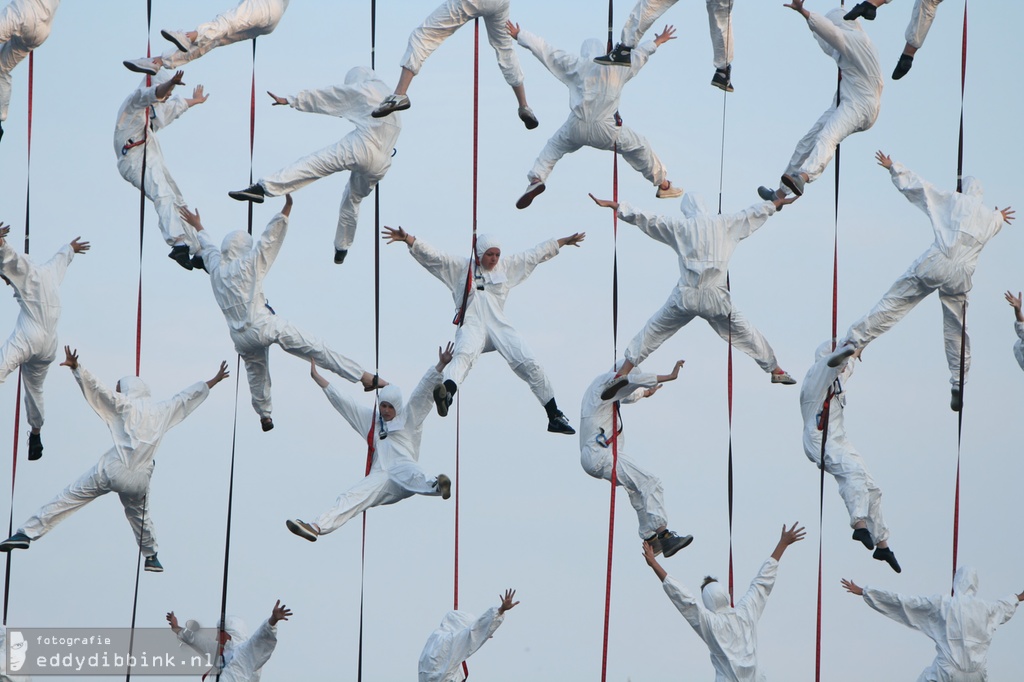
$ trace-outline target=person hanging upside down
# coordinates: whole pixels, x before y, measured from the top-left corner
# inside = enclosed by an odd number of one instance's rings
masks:
[[[3,136],[3,122],[7,120],[12,88],[12,70],[48,38],[54,17],[59,7],[60,0],[12,0],[0,12],[0,140]]]
[[[599,64],[619,66],[631,66],[631,52],[646,32],[678,0],[638,0],[622,29],[620,41],[608,55],[598,56],[594,61]],[[731,64],[733,57],[733,39],[731,19],[733,0],[706,0],[713,51],[715,71],[711,84],[728,92],[734,91],[731,81]]]
[[[347,169],[350,175],[342,197],[334,245],[334,264],[342,264],[354,240],[361,201],[371,194],[390,168],[393,149],[401,131],[401,121],[398,115],[379,120],[370,116],[372,106],[390,89],[367,67],[354,67],[347,73],[344,84],[317,90],[305,90],[292,97],[284,98],[268,92],[275,105],[289,105],[299,111],[324,114],[349,119],[357,128],[336,143],[304,157],[244,190],[228,192],[233,199],[262,203],[265,196],[278,196],[291,193],[317,180]]]
[[[157,212],[159,228],[167,244],[173,247],[168,256],[186,270],[203,269],[202,259],[190,257],[190,249],[185,239],[185,231],[178,211],[187,205],[178,187],[168,171],[156,133],[169,125],[193,106],[204,103],[208,98],[202,85],[196,86],[191,98],[169,97],[177,84],[182,86],[183,71],[172,74],[161,72],[151,79],[145,78],[122,104],[118,113],[114,134],[114,146],[118,170],[123,178],[137,188],[141,188]]]
[[[372,113],[373,117],[385,117],[394,112],[409,109],[411,105],[407,92],[413,78],[418,75],[425,61],[447,38],[472,19],[483,18],[487,32],[488,40],[495,52],[502,75],[515,94],[518,104],[518,116],[527,129],[536,129],[539,123],[527,100],[522,69],[513,45],[514,35],[510,36],[506,26],[509,15],[509,0],[446,0],[410,34],[407,50],[402,61],[400,79],[394,93],[387,96]]]
[[[354,362],[329,348],[320,340],[306,335],[288,322],[281,319],[268,304],[263,289],[263,283],[283,244],[293,202],[290,193],[281,212],[271,219],[255,247],[251,236],[244,229],[228,233],[218,250],[203,228],[198,209],[193,214],[186,208],[181,209],[181,216],[193,239],[198,243],[209,275],[214,297],[224,316],[235,348],[244,362],[250,390],[252,406],[260,417],[262,431],[273,429],[269,352],[270,346],[276,344],[288,353],[304,359],[311,359],[319,365],[352,382],[361,382],[367,392],[387,383],[368,373]]]
[[[740,241],[751,235],[782,207],[795,201],[797,197],[781,198],[761,202],[741,212],[728,215],[716,215],[708,210],[698,195],[687,193],[681,201],[682,219],[645,213],[624,202],[598,199],[590,194],[596,205],[616,210],[619,218],[636,226],[650,237],[671,247],[678,254],[680,279],[668,300],[627,346],[623,365],[609,382],[601,397],[606,400],[628,382],[627,375],[680,329],[696,317],[703,317],[721,337],[753,358],[764,371],[770,373],[772,383],[791,385],[797,382],[780,367],[769,343],[732,304],[727,281],[729,260]]]
[[[685,361],[678,360],[669,374],[663,375],[646,374],[634,369],[628,374],[626,383],[608,398],[601,397],[602,390],[615,375],[622,362],[618,363],[614,369],[597,376],[585,392],[581,405],[580,432],[581,466],[592,477],[611,481],[613,454],[616,454],[616,484],[626,489],[630,502],[638,516],[640,537],[652,546],[655,553],[670,557],[690,544],[693,539],[692,535],[680,536],[668,529],[661,480],[637,466],[625,453],[625,435],[619,410],[620,404],[634,403],[644,398],[649,398],[662,388],[663,383],[675,380]]]
[[[478,235],[476,242],[476,260],[441,252],[400,228],[385,227],[382,233],[387,243],[404,242],[415,260],[450,289],[457,311],[462,311],[467,280],[471,268],[473,280],[461,325],[456,331],[453,362],[445,371],[444,381],[435,388],[434,396],[439,416],[446,416],[454,395],[481,353],[496,351],[506,360],[513,371],[526,382],[547,413],[549,432],[573,435],[575,431],[557,405],[550,381],[529,347],[505,315],[504,306],[510,290],[525,281],[538,265],[556,256],[564,246],[579,246],[585,238],[585,233],[578,233],[559,239],[550,239],[527,251],[502,258],[500,243],[491,235]]]
[[[319,536],[334,532],[352,518],[373,507],[393,504],[414,495],[439,496],[446,500],[451,496],[451,479],[443,473],[429,480],[418,465],[424,421],[431,410],[433,389],[442,379],[441,373],[452,359],[453,344],[449,343],[445,349],[438,348],[438,363],[427,370],[405,405],[401,390],[392,384],[380,390],[377,410],[355,402],[353,398],[342,393],[318,373],[315,363],[311,363],[311,377],[323,390],[329,401],[359,435],[363,442],[367,442],[367,434],[371,432],[373,452],[370,472],[360,481],[338,497],[333,507],[311,523],[297,519],[285,521],[287,528],[296,535],[314,543]]]
[[[804,425],[803,442],[805,455],[821,469],[822,455],[822,431],[826,426],[825,410],[827,409],[827,436],[825,444],[825,471],[835,478],[839,492],[848,510],[853,539],[860,542],[869,550],[874,550],[873,559],[887,562],[895,572],[900,573],[901,568],[888,544],[889,530],[882,517],[881,508],[882,493],[846,433],[844,419],[846,404],[846,383],[854,371],[853,360],[860,357],[860,349],[837,367],[829,367],[826,361],[832,350],[832,341],[820,345],[816,353],[815,362],[805,376],[801,387],[800,402]]]
[[[832,103],[798,143],[781,179],[781,185],[774,192],[764,185],[758,188],[759,197],[770,200],[773,194],[782,198],[788,191],[800,196],[805,190],[805,185],[815,181],[823,172],[831,161],[838,145],[850,135],[870,129],[877,119],[880,109],[883,81],[876,48],[857,20],[848,21],[843,19],[844,10],[840,8],[833,9],[824,16],[804,9],[805,0],[793,0],[784,6],[799,12],[807,21],[808,27],[824,52],[835,60],[842,74],[837,94]]]
[[[489,609],[478,618],[464,611],[454,610],[448,612],[428,639],[420,656],[418,668],[418,682],[461,682],[466,679],[462,666],[466,660],[483,646],[503,622],[504,614],[521,602],[515,600],[515,590],[508,589],[503,596],[499,594],[500,605]]]
[[[859,596],[873,609],[895,621],[924,634],[935,643],[936,657],[917,679],[922,682],[985,682],[988,678],[986,667],[988,650],[996,630],[1014,615],[1020,601],[1024,601],[1024,592],[1017,594],[1011,593],[994,602],[977,597],[978,579],[976,570],[969,566],[959,566],[953,578],[953,596],[938,594],[931,596],[907,596],[866,586],[862,588],[852,581],[843,578],[840,583],[849,593]]]
[[[74,255],[88,251],[90,247],[89,242],[81,242],[77,236],[42,265],[37,265],[25,254],[18,253],[6,240],[11,228],[0,223],[0,279],[13,288],[20,310],[14,331],[0,349],[0,384],[12,373],[21,368],[25,391],[24,401],[28,424],[31,429],[28,444],[28,460],[39,460],[44,452],[40,434],[44,419],[43,386],[49,367],[57,356],[57,327],[61,313],[60,286]]]
[[[890,288],[872,310],[849,328],[845,338],[828,360],[829,366],[837,366],[846,358],[889,330],[927,296],[936,290],[943,310],[944,341],[947,363],[951,376],[951,410],[960,411],[962,398],[961,373],[966,381],[971,359],[969,338],[964,329],[965,305],[972,286],[972,277],[984,245],[1015,218],[1012,208],[988,208],[984,202],[982,185],[975,177],[967,176],[962,179],[962,192],[941,190],[878,150],[876,157],[878,164],[889,171],[894,186],[913,204],[925,212],[930,222],[936,240]]]
[[[910,19],[905,34],[906,44],[892,75],[893,80],[898,80],[905,76],[912,67],[915,54],[921,48],[933,22],[937,8],[943,0],[915,0]],[[874,20],[878,8],[883,4],[888,4],[892,0],[866,0],[858,3],[844,17],[847,21],[862,17],[867,20]]]
[[[229,376],[226,362],[222,362],[216,375],[209,381],[195,383],[168,400],[156,402],[151,399],[148,386],[136,376],[126,376],[118,381],[113,392],[104,386],[87,370],[79,364],[77,352],[65,346],[66,360],[60,364],[70,368],[87,402],[107,425],[115,443],[94,466],[26,521],[15,534],[0,544],[0,552],[27,548],[68,516],[93,500],[110,492],[117,492],[145,560],[145,571],[162,572],[163,568],[157,557],[158,548],[147,502],[157,449],[166,433],[183,420],[205,400],[212,388]]]
[[[132,71],[154,75],[162,68],[172,70],[201,57],[216,48],[270,34],[276,27],[288,6],[290,0],[242,0],[234,8],[218,15],[212,21],[201,24],[193,31],[162,30],[161,35],[174,45],[175,49],[153,58],[142,58],[123,62],[126,68]]]
[[[696,633],[709,648],[717,682],[764,682],[765,676],[758,670],[757,649],[757,626],[775,582],[779,563],[787,547],[805,538],[805,529],[794,524],[789,528],[783,525],[780,538],[770,558],[766,560],[745,594],[740,598],[735,607],[730,606],[732,599],[728,589],[711,576],[705,577],[701,589],[701,604],[683,585],[667,574],[656,560],[653,547],[645,541],[643,548],[644,559],[657,576],[669,598]]]
[[[526,48],[559,80],[569,88],[571,113],[567,120],[545,145],[528,174],[529,186],[515,204],[520,210],[528,207],[538,195],[546,190],[546,180],[559,160],[565,155],[587,146],[602,150],[615,150],[631,166],[657,187],[656,196],[660,198],[679,197],[684,190],[671,184],[667,176],[667,170],[653,150],[648,140],[623,124],[617,112],[623,88],[640,70],[659,46],[674,38],[675,28],[668,26],[650,42],[643,43],[633,53],[630,67],[622,69],[609,69],[593,63],[593,59],[604,52],[602,40],[590,39],[585,41],[578,56],[553,48],[541,38],[509,22],[508,29],[513,38]]]

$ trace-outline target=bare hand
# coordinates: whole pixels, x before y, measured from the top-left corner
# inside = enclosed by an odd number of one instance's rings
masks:
[[[560,248],[564,246],[574,246],[579,247],[580,243],[584,241],[586,236],[585,232],[577,232],[572,235],[559,239],[558,244]]]
[[[777,210],[781,210],[785,206],[790,204],[796,201],[799,197],[795,195],[787,195],[787,196],[779,198],[774,199],[773,202]]]
[[[269,625],[274,626],[278,622],[284,620],[288,620],[288,617],[292,615],[292,611],[285,606],[281,604],[280,600],[277,600],[275,606],[272,611],[272,614],[269,620]]]
[[[289,217],[292,209],[293,201],[291,194],[290,193],[285,195],[285,203],[284,207],[281,212],[285,217]]]
[[[287,98],[280,97],[269,91],[266,92],[273,100],[272,106],[285,105],[289,104]]]
[[[509,589],[505,591],[504,596],[498,595],[501,600],[501,604],[498,611],[499,615],[503,614],[505,612],[510,610],[520,603],[519,601],[512,602],[515,596],[515,590]]]
[[[667,378],[665,380],[669,381],[677,379],[679,372],[683,367],[685,363],[685,360],[678,360],[675,364],[670,374],[666,375]]]
[[[439,359],[437,367],[438,371],[442,371],[444,367],[448,365],[453,358],[454,345],[452,342],[448,342],[447,346],[443,350],[439,346],[438,353],[438,357]]]
[[[646,389],[643,394],[644,398],[648,398],[652,397],[655,393],[663,387],[663,383],[658,383],[653,387]]]
[[[647,564],[652,567],[657,563],[654,550],[652,545],[648,541],[644,540],[642,544],[643,544],[643,556]]]
[[[592,194],[587,194],[598,206],[603,207],[610,208],[614,210],[618,210],[619,206],[617,202],[610,200],[603,200],[599,199]]]
[[[996,208],[1002,215],[1004,221],[1009,225],[1015,218],[1015,212],[1012,208],[1008,206],[1007,208],[1001,209]]]
[[[520,32],[520,27],[516,22],[515,24],[508,19],[506,22],[506,28],[509,34],[513,40],[517,40]]]
[[[852,354],[851,353],[850,360],[855,359],[862,362],[862,355],[863,351],[866,346],[861,346],[856,348]]]
[[[179,207],[178,211],[180,216],[185,223],[189,225],[198,232],[203,230],[204,228],[202,224],[199,212],[197,207],[194,213],[190,212],[187,207]]]
[[[185,100],[190,107],[206,102],[209,96],[204,94],[204,87],[200,84],[195,87],[191,98]]]
[[[329,382],[318,372],[317,366],[314,360],[310,360],[310,377],[322,388],[326,388],[329,386]]]
[[[172,88],[177,85],[184,85],[183,80],[184,73],[182,70],[178,70],[172,77],[168,82]]]
[[[675,28],[671,25],[667,25],[660,34],[656,35],[654,41],[656,45],[661,45],[675,38]]]
[[[779,543],[787,546],[804,539],[806,533],[804,527],[797,527],[798,522],[795,522],[788,530],[785,525],[783,525]]]
[[[863,596],[863,589],[851,580],[841,579],[841,583],[844,588],[849,592],[855,595],[859,596]]]
[[[166,619],[170,627],[176,634],[182,629],[179,625],[175,615],[173,611],[166,614]]]
[[[0,222],[0,246],[4,243],[5,239],[8,235],[10,233],[11,227]]]
[[[893,163],[891,157],[885,154],[880,150],[876,152],[875,157],[879,165],[887,169],[890,169]]]
[[[381,232],[382,238],[386,239],[388,244],[399,242],[408,243],[408,238],[411,236],[401,227],[395,229],[385,226]]]
[[[230,375],[228,369],[228,365],[226,361],[222,361],[218,371],[214,378],[206,382],[207,386],[211,389]]]
[[[75,237],[70,243],[74,253],[77,254],[82,253],[90,249],[90,243],[87,241],[84,242],[80,241],[80,237]]]
[[[804,0],[791,0],[791,2],[783,6],[794,10],[802,14],[805,18],[810,14],[804,8]]]
[[[73,370],[77,369],[79,365],[78,361],[77,348],[73,352],[67,344],[64,348],[66,356],[66,360],[59,365],[62,366],[66,366]]]
[[[1015,297],[1008,289],[1004,295],[1007,302],[1013,307],[1015,311],[1021,311],[1022,305],[1021,291]]]

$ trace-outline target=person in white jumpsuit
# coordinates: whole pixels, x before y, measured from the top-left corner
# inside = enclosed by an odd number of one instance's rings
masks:
[[[88,251],[91,245],[77,237],[62,248],[44,264],[36,265],[27,255],[16,252],[7,239],[11,227],[0,224],[0,277],[14,289],[14,296],[20,308],[14,331],[0,349],[0,384],[20,367],[25,390],[24,404],[28,423],[31,429],[28,448],[28,460],[39,460],[44,452],[40,434],[44,419],[43,385],[50,365],[57,357],[57,326],[61,315],[60,287],[68,267],[76,254]]]
[[[0,544],[0,552],[29,548],[30,541],[36,541],[67,517],[95,499],[110,492],[117,492],[144,558],[146,571],[160,572],[164,569],[157,558],[158,549],[151,517],[148,512],[147,499],[157,450],[166,432],[182,421],[206,399],[211,389],[229,375],[226,362],[222,362],[214,378],[205,382],[199,381],[167,400],[158,402],[151,399],[148,386],[137,376],[127,376],[120,379],[113,391],[103,385],[86,369],[79,364],[77,353],[65,345],[66,360],[60,365],[70,368],[88,404],[107,425],[115,443],[94,466],[26,521],[15,534]]]
[[[285,621],[294,613],[277,599],[271,615],[252,636],[248,635],[245,621],[236,616],[226,614],[223,624],[218,630],[219,642],[191,629],[192,620],[181,628],[173,611],[166,614],[168,624],[178,637],[179,641],[189,646],[201,656],[214,662],[214,667],[204,675],[202,679],[218,679],[224,682],[260,682],[263,667],[269,660],[277,645],[277,622]]]
[[[644,559],[657,576],[669,598],[696,633],[708,645],[716,682],[765,682],[766,676],[758,670],[757,649],[757,625],[775,583],[779,562],[788,546],[803,539],[806,531],[795,523],[788,529],[783,525],[780,538],[770,558],[766,560],[745,594],[731,607],[731,597],[726,587],[708,575],[702,584],[700,603],[686,587],[667,574],[657,561],[650,543],[644,543]]]
[[[959,412],[961,405],[961,373],[966,381],[971,359],[969,338],[964,329],[965,306],[978,259],[985,244],[1015,218],[1012,208],[988,208],[984,201],[981,183],[970,175],[962,179],[962,192],[941,190],[880,151],[875,154],[879,165],[889,170],[893,184],[913,204],[927,214],[936,240],[890,288],[870,312],[851,326],[843,342],[829,358],[829,366],[834,366],[890,329],[923,299],[937,289],[943,312],[943,328],[946,357],[951,377],[951,409]],[[964,361],[961,371],[961,353]]]
[[[486,26],[488,41],[495,52],[499,67],[506,82],[512,88],[518,103],[518,116],[527,129],[535,129],[540,124],[528,104],[525,90],[524,77],[513,43],[515,36],[510,35],[506,27],[509,16],[510,0],[445,0],[410,35],[407,49],[402,61],[400,79],[394,92],[383,99],[373,112],[373,117],[385,117],[394,112],[410,109],[411,103],[407,93],[413,78],[418,75],[426,59],[449,37],[471,20],[482,18]]]
[[[429,637],[419,658],[418,671],[418,682],[461,682],[467,678],[463,667],[466,660],[483,646],[503,622],[505,613],[520,603],[514,600],[516,591],[510,589],[505,592],[498,607],[492,607],[478,618],[466,612],[457,610],[449,611]]]
[[[895,621],[924,634],[935,643],[936,658],[917,678],[918,682],[985,682],[988,678],[986,666],[989,647],[996,630],[1013,617],[1020,601],[1024,601],[1024,592],[1018,594],[1010,593],[995,601],[986,600],[977,596],[978,584],[977,572],[973,567],[964,565],[957,568],[953,582],[953,596],[938,594],[931,596],[907,596],[866,586],[862,588],[852,581],[844,579],[840,582],[848,592],[862,597],[870,607]]]
[[[733,58],[733,40],[731,14],[734,0],[706,0],[713,54],[713,61],[716,71],[710,84],[728,92],[734,91],[731,81],[731,65]],[[605,65],[626,66],[631,65],[631,54],[634,47],[638,45],[643,36],[677,0],[638,0],[622,29],[620,41],[609,54],[595,58],[594,62]]]
[[[144,58],[123,62],[129,70],[154,76],[160,68],[175,70],[187,63],[199,58],[216,48],[270,34],[277,26],[288,6],[290,0],[243,0],[233,8],[216,16],[212,21],[200,24],[193,31],[162,30],[160,34],[174,45],[174,49],[152,59]]]
[[[521,209],[528,207],[536,196],[546,190],[546,180],[559,160],[565,155],[587,146],[602,150],[614,150],[631,166],[657,187],[657,198],[671,198],[680,196],[683,190],[672,185],[665,167],[646,139],[621,122],[618,109],[623,88],[640,70],[659,46],[674,38],[674,28],[669,26],[652,41],[645,42],[636,49],[630,67],[625,69],[609,69],[594,63],[592,59],[603,53],[603,42],[592,38],[583,42],[579,57],[554,48],[542,39],[510,23],[508,29],[520,45],[526,48],[560,81],[568,87],[570,94],[570,116],[548,141],[528,173],[529,186],[515,205]]]
[[[871,39],[856,20],[848,21],[843,19],[844,10],[840,8],[833,9],[824,16],[804,9],[804,0],[792,0],[786,7],[794,9],[805,18],[813,35],[824,52],[835,60],[842,73],[837,94],[830,106],[798,143],[781,179],[781,184],[775,194],[783,197],[787,190],[799,196],[803,194],[806,183],[815,182],[831,161],[839,144],[849,135],[870,129],[878,118],[883,87],[883,79],[877,53]],[[758,189],[759,196],[769,199],[773,191],[763,186]]]
[[[803,433],[803,445],[805,454],[820,470],[822,457],[822,432],[827,423],[827,437],[825,443],[825,471],[835,478],[839,493],[848,510],[854,540],[859,541],[869,550],[874,550],[873,558],[887,563],[899,574],[901,568],[888,544],[889,532],[881,513],[882,492],[867,469],[863,459],[847,436],[844,420],[847,399],[846,385],[854,370],[854,358],[860,355],[859,351],[836,367],[828,367],[827,360],[832,350],[832,342],[828,341],[818,346],[814,363],[805,376],[801,386],[800,403],[804,426]]]
[[[191,107],[205,102],[208,98],[201,85],[195,87],[191,98],[169,97],[177,84],[182,84],[183,71],[172,74],[162,72],[151,78],[144,78],[137,88],[122,103],[117,115],[113,141],[118,170],[123,178],[137,188],[142,188],[147,198],[152,201],[158,217],[159,228],[166,243],[172,247],[169,257],[187,270],[204,267],[201,260],[192,258],[178,210],[187,205],[178,187],[168,171],[156,133],[169,125]],[[145,158],[145,177],[143,182],[143,162]]]
[[[347,73],[344,84],[317,90],[305,90],[292,97],[285,98],[269,93],[275,105],[288,105],[299,111],[329,115],[350,120],[357,128],[334,144],[306,156],[241,191],[229,192],[231,198],[262,203],[265,196],[278,196],[291,193],[317,180],[345,170],[351,171],[343,193],[334,243],[334,262],[341,265],[354,240],[358,219],[360,202],[372,193],[375,187],[384,177],[391,165],[392,152],[401,131],[401,121],[398,115],[379,120],[370,116],[372,108],[390,89],[369,68],[355,66]]]
[[[369,473],[359,482],[338,497],[333,507],[319,516],[315,522],[307,523],[300,519],[288,520],[285,525],[293,533],[314,543],[320,535],[331,533],[359,514],[373,507],[393,504],[417,494],[449,499],[451,494],[451,480],[445,473],[429,480],[418,464],[424,422],[431,409],[433,388],[442,381],[441,372],[452,359],[453,346],[450,342],[445,349],[438,348],[439,362],[427,370],[405,405],[399,387],[389,385],[379,391],[377,409],[366,407],[338,390],[318,373],[315,364],[311,364],[311,376],[322,389],[330,402],[359,435],[362,442],[367,442],[372,431],[373,456]]]
[[[1015,318],[1014,328],[1018,338],[1013,347],[1013,352],[1016,359],[1022,370],[1024,370],[1024,313],[1022,313],[1022,295],[1020,291],[1015,297],[1010,291],[1006,291],[1005,296],[1008,303],[1014,308]]]
[[[782,207],[795,201],[795,197],[781,198],[761,202],[735,214],[717,215],[709,211],[699,195],[687,193],[681,201],[682,218],[672,218],[643,212],[626,203],[592,198],[598,206],[612,208],[623,221],[636,226],[648,236],[671,247],[678,255],[680,279],[667,301],[630,342],[625,352],[625,362],[601,396],[606,398],[617,390],[615,384],[625,383],[625,376],[683,327],[696,317],[702,317],[725,340],[751,357],[771,378],[772,383],[791,385],[797,382],[779,366],[773,350],[761,333],[738,311],[733,308],[727,282],[729,260],[740,241],[751,235]]]
[[[552,385],[533,352],[505,315],[504,306],[510,290],[524,282],[538,265],[556,256],[564,246],[578,246],[585,238],[585,233],[575,233],[567,237],[548,240],[527,251],[502,258],[500,243],[492,235],[480,234],[476,241],[476,259],[455,256],[441,251],[401,229],[385,227],[382,233],[389,243],[404,242],[415,260],[450,289],[458,316],[462,315],[464,299],[471,267],[473,280],[461,322],[456,332],[454,359],[444,373],[444,382],[435,388],[434,397],[439,415],[446,416],[454,395],[481,353],[496,351],[506,360],[515,374],[529,384],[531,390],[546,412],[549,432],[573,435],[575,431],[557,405]]]
[[[906,44],[892,76],[893,80],[898,80],[907,74],[912,67],[914,55],[921,48],[933,22],[937,8],[943,0],[915,0],[910,19],[905,34]],[[865,0],[856,4],[853,9],[846,14],[844,19],[851,20],[861,17],[867,20],[875,19],[877,9],[883,4],[887,4],[893,0]]]
[[[613,370],[598,375],[585,392],[582,400],[580,422],[581,465],[590,476],[610,481],[615,453],[616,484],[625,488],[639,521],[639,535],[654,547],[655,553],[670,557],[691,543],[694,538],[690,535],[680,536],[668,529],[663,497],[663,489],[660,479],[636,465],[626,453],[624,431],[619,404],[630,404],[652,396],[661,388],[663,383],[675,380],[685,361],[678,360],[669,374],[663,375],[647,374],[635,369],[627,375],[627,383],[606,399],[601,396],[602,390],[613,377],[621,362]]]
[[[252,407],[260,417],[262,431],[273,429],[269,348],[276,343],[287,353],[309,360],[352,382],[361,381],[366,392],[387,383],[363,370],[359,365],[331,349],[318,339],[307,335],[286,321],[278,317],[268,303],[263,290],[263,282],[281,249],[286,234],[292,203],[291,195],[286,195],[285,207],[269,222],[255,247],[251,236],[244,229],[228,233],[218,250],[203,228],[198,210],[192,213],[182,208],[181,216],[191,235],[200,248],[215,299],[225,317],[234,346],[244,362],[250,390]]]
[[[35,49],[42,45],[50,34],[52,22],[60,4],[60,0],[12,0],[0,12],[0,140],[3,136],[3,122],[7,120],[12,88],[12,70]]]

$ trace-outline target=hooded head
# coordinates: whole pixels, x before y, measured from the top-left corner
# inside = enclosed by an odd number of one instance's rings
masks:
[[[369,67],[357,66],[350,69],[347,73],[344,81],[346,85],[350,85],[361,82],[367,81],[375,78],[375,73]]]
[[[973,596],[977,593],[978,587],[978,577],[976,569],[972,566],[966,565],[961,565],[957,570],[954,576],[953,587],[954,597]]]
[[[501,245],[497,238],[489,234],[482,234],[477,236],[476,245],[476,253],[477,257],[481,262],[481,266],[486,270],[493,270],[498,268],[500,262],[497,258],[484,261],[484,255],[491,249],[497,249],[499,259],[500,257]]]
[[[590,38],[584,41],[581,46],[580,50],[580,54],[587,63],[591,62],[595,58],[606,54],[606,42],[599,39]]]
[[[224,238],[221,245],[221,254],[225,261],[232,261],[247,255],[251,252],[253,241],[251,236],[246,231],[240,230],[229,232]]]
[[[404,405],[402,391],[392,383],[379,390],[379,403],[388,403],[394,408],[396,417],[402,414]]]
[[[695,193],[687,192],[682,196],[680,207],[681,212],[688,218],[692,219],[700,215],[706,215],[710,213],[701,195]]]
[[[148,385],[141,379],[133,375],[129,375],[121,378],[117,384],[117,391],[127,398],[131,400],[150,397],[150,391]]]
[[[725,587],[716,580],[706,584],[702,589],[702,600],[705,607],[710,611],[717,613],[724,613],[731,610],[729,593]]]
[[[454,610],[447,612],[440,624],[438,629],[447,633],[453,634],[470,628],[476,620],[474,616],[462,611]]]

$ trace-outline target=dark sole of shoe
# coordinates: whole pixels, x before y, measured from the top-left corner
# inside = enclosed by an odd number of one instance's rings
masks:
[[[827,365],[832,368],[838,367],[847,359],[852,356],[855,351],[853,348],[849,348],[841,353],[829,359]]]
[[[9,544],[5,546],[0,546],[0,552],[9,552],[16,549],[28,549],[29,545],[28,543],[18,543],[14,544]]]
[[[305,529],[290,520],[286,520],[286,526],[290,532],[303,539],[313,542],[317,541],[317,535],[310,536]]]
[[[394,113],[407,110],[411,108],[411,102],[404,105],[400,105],[390,109],[385,112],[378,113],[376,110],[371,113],[371,117],[376,118],[383,118],[388,116]]]
[[[128,70],[133,72],[150,76],[155,76],[157,72],[154,70],[150,70],[139,67],[135,65],[128,61],[124,61],[123,64]]]
[[[160,573],[164,572],[164,568],[157,568],[145,567],[144,570],[146,572]]]
[[[709,84],[725,92],[729,93],[734,92],[734,87],[729,84],[721,84],[713,81]]]
[[[28,460],[31,461],[37,461],[41,459],[42,457],[42,452],[37,453],[32,453],[30,452],[28,456]]]
[[[601,393],[600,398],[603,400],[609,400],[620,390],[628,384],[628,379],[624,377],[621,377],[616,380],[607,388]]]
[[[241,191],[233,191],[228,193],[228,196],[233,199],[239,201],[248,201],[254,203],[260,204],[264,203],[264,196]]]
[[[274,428],[274,422],[270,421],[265,422],[261,420],[261,428],[263,432],[268,432]]]
[[[516,203],[516,209],[524,209],[530,206],[535,198],[546,190],[546,184],[542,183],[535,188],[535,189],[527,191]]]
[[[620,61],[615,61],[599,57],[592,59],[594,63],[605,66],[613,66],[630,67],[632,62]]]
[[[447,403],[447,392],[442,397],[435,394],[434,399],[437,413],[441,418],[447,417],[449,411],[449,407]]]
[[[170,42],[176,46],[179,51],[184,52],[188,52],[188,47],[184,46],[169,33],[165,30],[161,30],[161,36],[166,40]]]
[[[791,191],[798,197],[801,197],[803,193],[803,190],[798,188],[796,184],[788,175],[784,175],[781,180],[782,184]]]
[[[526,129],[531,130],[536,129],[539,125],[539,121],[535,118],[520,115],[519,118],[525,124]]]

